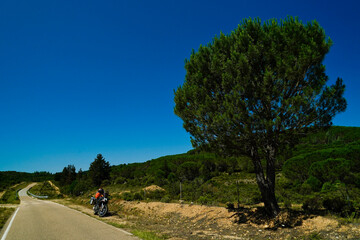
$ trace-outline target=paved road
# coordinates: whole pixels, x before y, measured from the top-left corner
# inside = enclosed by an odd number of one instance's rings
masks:
[[[113,240],[111,239],[132,240],[139,239],[122,230],[102,222],[79,212],[58,204],[48,201],[33,199],[26,194],[30,186],[19,191],[21,203],[13,221],[9,228],[7,235],[3,234],[1,240],[5,237],[6,240],[17,240],[21,239],[32,240],[46,239],[47,240],[58,240],[100,239]]]

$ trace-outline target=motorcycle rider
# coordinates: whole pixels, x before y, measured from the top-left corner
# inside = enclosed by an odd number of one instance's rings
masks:
[[[97,207],[100,203],[100,200],[103,196],[104,198],[104,190],[101,188],[99,188],[99,189],[95,195],[96,203],[95,203]]]
[[[104,196],[104,190],[101,188],[99,188],[99,189],[95,195],[95,198],[98,199]]]

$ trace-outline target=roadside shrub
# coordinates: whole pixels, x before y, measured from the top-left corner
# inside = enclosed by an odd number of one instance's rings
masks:
[[[133,201],[134,199],[134,195],[129,192],[125,192],[121,194],[121,198],[126,201]]]
[[[143,197],[141,193],[140,192],[136,192],[135,194],[134,192],[133,199],[134,200],[139,200],[137,201],[143,200]]]
[[[342,197],[338,196],[332,197],[334,196],[328,196],[324,199],[323,204],[323,206],[328,210],[331,212],[340,214],[342,216],[347,216],[353,212],[355,211],[355,209],[352,202],[344,200]]]
[[[170,203],[171,199],[172,198],[168,195],[165,195],[162,199],[161,197],[161,202],[168,203]]]
[[[91,183],[89,181],[79,180],[81,181],[76,181],[76,183],[72,190],[72,194],[76,196],[82,195],[82,194],[90,189],[89,186],[91,186]]]
[[[161,190],[156,190],[152,191],[146,192],[146,198],[152,199],[155,200],[161,200],[165,195],[165,191]]]
[[[315,212],[321,209],[322,207],[322,201],[320,197],[318,196],[314,196],[307,198],[303,203],[302,208],[305,212],[309,212],[310,213]]]

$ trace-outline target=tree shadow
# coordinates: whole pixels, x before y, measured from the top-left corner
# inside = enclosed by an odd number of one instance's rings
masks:
[[[282,209],[280,213],[274,218],[268,216],[264,207],[251,208],[239,206],[240,207],[229,209],[228,207],[228,212],[235,212],[230,218],[234,218],[234,222],[240,224],[250,224],[263,225],[264,229],[275,230],[281,228],[291,228],[302,225],[303,220],[308,219],[312,215],[303,211],[294,210],[290,209]]]

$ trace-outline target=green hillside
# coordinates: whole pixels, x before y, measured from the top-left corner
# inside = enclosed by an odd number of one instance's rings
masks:
[[[112,167],[110,180],[103,183],[107,185],[111,185],[110,189],[132,189],[131,194],[127,193],[122,197],[128,200],[145,198],[139,188],[155,184],[167,190],[152,197],[165,201],[176,200],[180,199],[180,181],[182,185],[182,191],[181,196],[183,200],[201,203],[214,204],[221,204],[238,201],[243,204],[254,204],[261,201],[261,197],[257,187],[253,170],[251,160],[245,156],[236,158],[221,158],[212,153],[202,153],[193,150],[185,154],[166,156],[143,163],[125,164]],[[352,127],[332,127],[329,129],[320,131],[316,133],[312,133],[301,139],[299,144],[282,152],[278,157],[277,190],[277,199],[287,205],[294,203],[315,203],[310,208],[322,208],[324,203],[330,210],[339,211],[345,210],[340,207],[334,209],[336,204],[349,206],[351,212],[358,208],[356,199],[360,196],[360,128]]]
[[[140,163],[124,164],[108,168],[108,173],[102,182],[101,186],[110,191],[113,197],[128,200],[152,200],[168,202],[182,200],[202,204],[222,205],[239,203],[248,205],[261,203],[261,196],[256,183],[252,160],[245,156],[226,158],[217,156],[215,153],[201,152],[192,149],[188,153],[166,156]],[[324,209],[343,215],[353,214],[358,217],[360,210],[360,128],[354,127],[334,127],[311,133],[300,139],[297,145],[285,148],[277,158],[277,169],[276,196],[281,206],[286,207],[296,204],[302,205],[304,210],[309,211]],[[76,196],[83,195],[88,191],[93,192],[97,187],[93,180],[90,171],[80,171],[76,173],[74,165],[70,165],[61,172],[57,173],[53,176],[62,193]],[[158,185],[160,190],[145,191],[144,188],[153,185]]]

